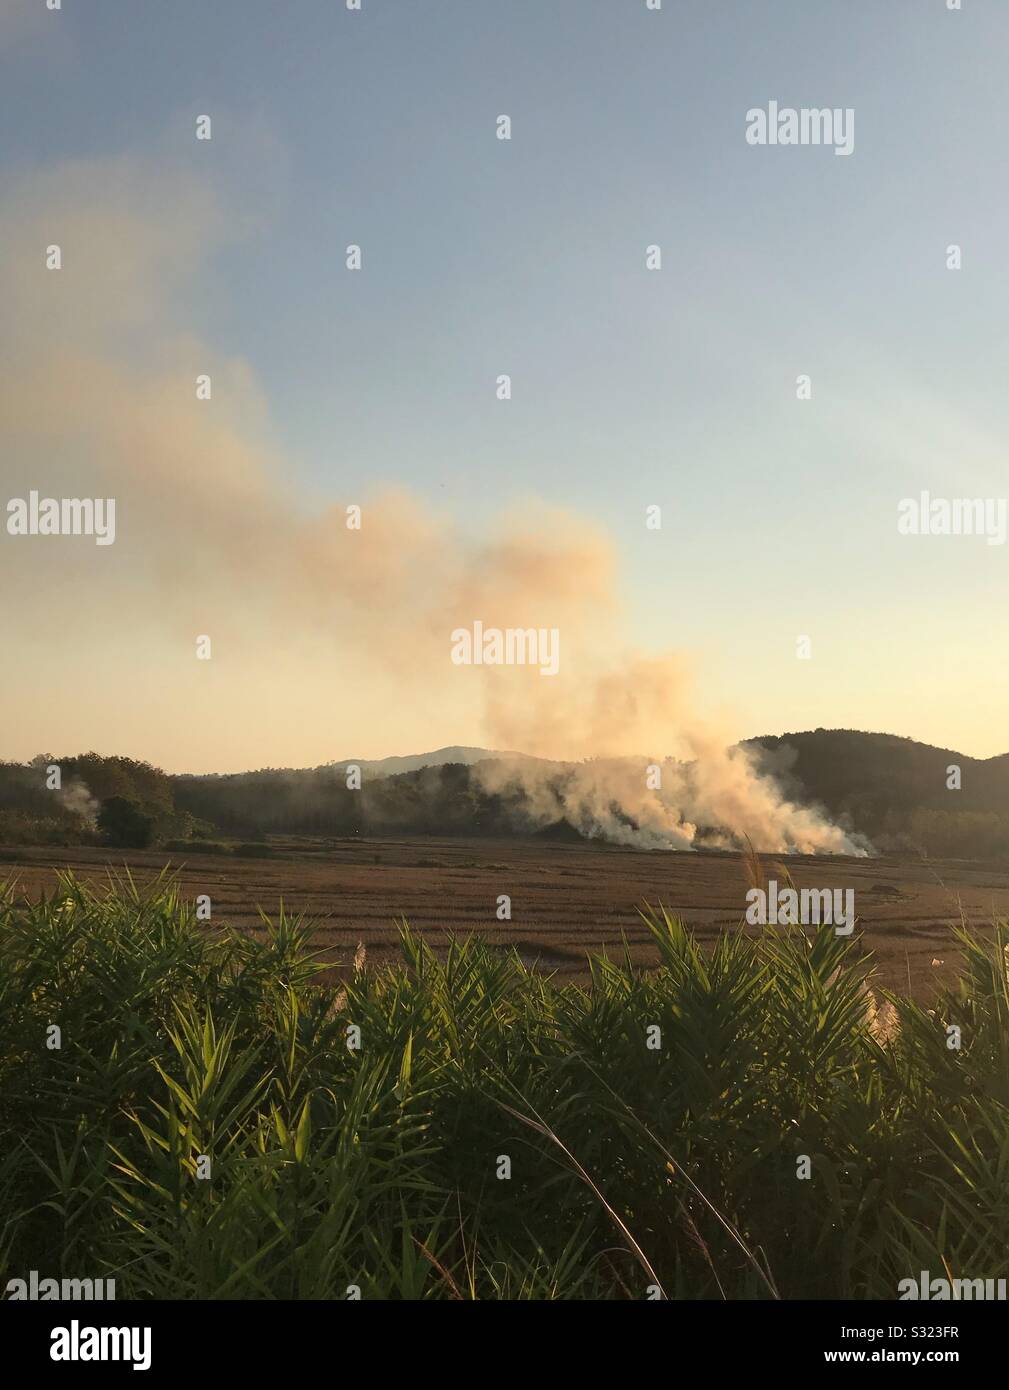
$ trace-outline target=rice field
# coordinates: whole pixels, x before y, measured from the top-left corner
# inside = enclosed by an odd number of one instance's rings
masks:
[[[524,960],[569,981],[588,982],[588,954],[628,950],[636,966],[657,965],[656,942],[638,913],[642,902],[662,903],[708,947],[742,921],[750,879],[746,863],[737,854],[648,852],[598,843],[564,843],[535,839],[404,837],[273,837],[256,855],[204,852],[199,845],[175,850],[128,851],[81,847],[0,849],[0,872],[28,902],[55,891],[61,869],[70,867],[81,881],[103,885],[110,869],[129,872],[140,885],[153,882],[167,868],[176,873],[183,895],[211,897],[213,918],[252,932],[261,929],[261,911],[275,917],[281,906],[314,921],[317,947],[338,962],[363,941],[373,965],[400,959],[398,923],[403,917],[442,957],[450,939],[474,933],[499,951],[518,950]],[[786,867],[799,888],[852,889],[860,948],[869,951],[880,983],[926,1002],[937,987],[954,983],[959,959],[951,930],[965,919],[986,931],[995,917],[1009,917],[1009,863],[934,860],[892,855],[868,859],[789,855]],[[781,878],[781,861],[762,855],[766,875]],[[510,896],[510,919],[496,917],[500,894]]]

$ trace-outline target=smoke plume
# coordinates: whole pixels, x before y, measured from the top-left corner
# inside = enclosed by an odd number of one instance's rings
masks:
[[[6,494],[116,498],[117,542],[102,550],[85,537],[2,537],[0,583],[20,597],[10,641],[20,658],[6,685],[4,727],[23,729],[22,756],[53,741],[146,757],[176,771],[314,764],[338,743],[370,756],[464,741],[514,749],[567,762],[560,799],[533,762],[481,770],[488,787],[519,783],[534,826],[565,817],[580,830],[626,843],[676,848],[750,840],[764,850],[858,852],[852,839],[813,810],[791,804],[726,732],[699,715],[690,694],[690,664],[684,654],[634,651],[625,642],[614,549],[603,531],[584,519],[527,501],[480,536],[471,522],[396,488],[368,488],[335,450],[333,500],[321,504],[294,481],[297,469],[271,445],[266,406],[247,366],[197,340],[180,310],[200,260],[227,222],[205,187],[159,170],[156,177],[126,162],[74,165],[11,189],[0,223],[5,252],[0,278],[7,322],[0,358],[0,405],[11,445]],[[450,635],[479,621],[486,628],[556,629],[560,639],[560,671],[546,677],[534,666],[454,665]],[[63,269],[46,271],[42,250],[54,240],[62,245]],[[198,401],[194,382],[203,373],[213,380],[212,400]],[[200,635],[212,638],[212,660],[195,659]],[[348,525],[348,507],[361,507],[360,529]]]
[[[74,777],[59,793],[59,801],[64,808],[82,817],[91,825],[96,824],[100,803],[91,793],[82,779]]]

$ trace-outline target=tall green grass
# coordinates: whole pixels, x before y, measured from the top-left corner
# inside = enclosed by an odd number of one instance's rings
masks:
[[[127,880],[98,891],[66,878],[53,898],[31,907],[0,900],[0,1269],[3,1281],[28,1275],[115,1278],[118,1298],[343,1298],[472,1299],[665,1298],[896,1297],[898,1281],[926,1269],[959,1277],[1003,1277],[1009,1272],[1009,1001],[1006,928],[985,939],[963,933],[963,980],[933,1007],[873,997],[856,947],[828,930],[727,933],[705,954],[681,923],[660,911],[646,913],[661,965],[646,973],[625,960],[594,960],[590,987],[560,986],[478,939],[454,942],[441,960],[404,925],[400,966],[376,970],[347,962],[344,984],[321,986],[307,925],[282,914],[256,937],[208,927],[168,880],[141,893]],[[45,1045],[51,1024],[62,1030],[59,1050]],[[948,1047],[950,1024],[963,1030],[960,1050]],[[349,1025],[360,1029],[361,1049],[347,1048]],[[210,1179],[198,1177],[202,1154],[211,1159]],[[804,1154],[812,1177],[796,1177]]]

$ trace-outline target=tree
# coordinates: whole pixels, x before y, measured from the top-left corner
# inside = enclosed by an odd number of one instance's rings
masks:
[[[126,848],[145,848],[150,845],[154,836],[155,821],[153,817],[147,814],[137,802],[118,796],[112,796],[103,801],[98,816],[98,826],[108,844]]]

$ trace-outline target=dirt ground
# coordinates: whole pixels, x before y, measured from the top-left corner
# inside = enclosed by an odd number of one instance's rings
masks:
[[[705,942],[742,922],[748,881],[740,856],[714,853],[674,853],[540,840],[418,839],[274,840],[269,859],[83,849],[3,849],[0,880],[15,880],[17,892],[34,899],[55,889],[57,869],[68,868],[82,878],[104,878],[109,870],[127,866],[138,882],[146,882],[170,864],[188,893],[211,895],[214,921],[252,929],[259,925],[258,908],[272,915],[280,903],[317,921],[319,945],[335,964],[350,961],[359,940],[367,944],[369,965],[396,957],[396,922],[403,917],[439,944],[451,933],[478,932],[495,945],[518,948],[524,959],[568,979],[585,978],[586,951],[619,950],[624,933],[636,963],[653,964],[657,956],[636,910],[643,903],[660,904],[683,917]],[[939,980],[952,978],[957,959],[950,928],[964,917],[977,929],[988,928],[995,916],[1009,917],[1009,864],[886,857],[870,859],[790,857],[785,862],[798,888],[853,888],[858,941],[875,956],[878,984],[927,999]],[[511,897],[512,921],[496,920],[497,897],[505,893]],[[775,877],[774,857],[764,857],[768,878]]]

